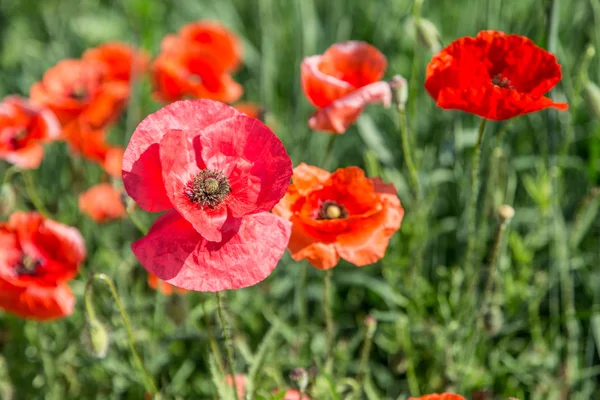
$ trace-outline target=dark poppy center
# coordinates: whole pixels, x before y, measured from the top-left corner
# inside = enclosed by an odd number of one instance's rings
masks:
[[[347,218],[349,214],[347,210],[343,205],[330,200],[328,200],[323,202],[320,208],[316,220],[323,220],[340,219]]]
[[[216,207],[226,199],[230,192],[231,188],[227,178],[222,172],[208,169],[199,172],[187,186],[186,190],[186,194],[191,201],[202,206],[208,206],[212,208]]]
[[[41,261],[30,256],[25,254],[16,266],[15,271],[18,276],[25,276],[23,275],[31,276],[35,275],[38,268],[41,264]]]
[[[19,128],[21,129],[17,129],[13,135],[9,137],[8,141],[8,145],[11,150],[16,150],[19,146],[20,141],[25,138],[27,134],[27,130],[24,128]]]
[[[515,89],[510,80],[500,74],[498,74],[493,77],[492,78],[492,84],[498,87],[506,89]]]
[[[85,88],[81,87],[76,87],[70,92],[69,97],[77,101],[82,101],[86,99],[88,95],[87,91]]]

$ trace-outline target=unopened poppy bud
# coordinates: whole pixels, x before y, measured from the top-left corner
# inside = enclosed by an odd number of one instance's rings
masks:
[[[442,46],[439,32],[434,24],[430,21],[426,19],[420,18],[418,22],[415,23],[417,41],[425,48],[430,51],[435,53],[441,50]]]
[[[0,215],[7,215],[11,213],[14,209],[16,197],[14,190],[12,186],[8,184],[3,184],[0,188]]]
[[[506,222],[511,220],[514,216],[515,212],[514,208],[509,205],[502,205],[498,210],[498,216],[501,222]]]
[[[406,80],[400,75],[396,75],[388,82],[392,92],[392,101],[398,108],[403,109],[407,101],[408,97],[408,85]]]
[[[377,320],[370,314],[365,317],[364,322],[367,328],[367,336],[372,337],[376,329],[377,325]]]
[[[107,354],[110,342],[108,332],[104,325],[95,318],[89,320],[85,333],[86,333],[85,342],[91,355],[102,360]]]
[[[591,81],[587,81],[583,89],[582,95],[585,103],[590,113],[595,117],[600,119],[600,88],[595,83]]]
[[[180,326],[185,320],[187,316],[187,304],[185,296],[176,293],[169,297],[165,306],[165,311],[167,316],[175,325]]]
[[[299,390],[304,391],[305,391],[308,385],[309,381],[309,375],[305,368],[296,368],[290,372],[290,379],[296,383]]]
[[[483,315],[483,321],[486,332],[491,336],[495,336],[501,329],[503,325],[503,313],[500,307],[493,304]]]

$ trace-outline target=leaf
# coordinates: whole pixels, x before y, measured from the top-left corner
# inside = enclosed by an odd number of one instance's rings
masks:
[[[383,164],[392,165],[394,164],[394,158],[391,152],[389,151],[384,138],[370,117],[363,115],[357,120],[358,131],[365,144],[372,150],[373,150]]]
[[[212,380],[217,389],[217,392],[221,400],[234,400],[235,396],[233,391],[233,387],[226,384],[225,377],[221,374],[219,369],[213,356],[211,355],[209,359],[209,366],[211,374]]]
[[[402,307],[407,305],[408,301],[405,297],[394,291],[394,289],[385,282],[365,275],[361,272],[350,272],[338,275],[335,280],[338,282],[350,286],[362,286],[381,296],[383,300],[394,305]]]
[[[255,382],[260,370],[264,363],[265,359],[275,342],[279,328],[277,324],[274,324],[268,331],[261,342],[250,366],[247,381],[246,391],[250,399],[253,397],[255,388]]]

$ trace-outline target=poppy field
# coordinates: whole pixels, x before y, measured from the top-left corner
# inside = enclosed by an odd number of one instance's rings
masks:
[[[45,399],[399,400],[600,399],[600,121],[600,64],[596,51],[600,45],[600,1],[521,0],[393,1],[242,0],[198,1],[99,0],[0,1],[0,400]]]

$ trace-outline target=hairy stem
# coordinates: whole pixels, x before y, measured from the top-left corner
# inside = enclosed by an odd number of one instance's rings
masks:
[[[216,292],[217,310],[223,333],[225,341],[225,344],[228,361],[228,365],[232,381],[234,392],[235,399],[239,400],[237,385],[235,378],[234,352],[229,330],[228,325],[225,318],[223,309],[222,296],[221,292]]]

